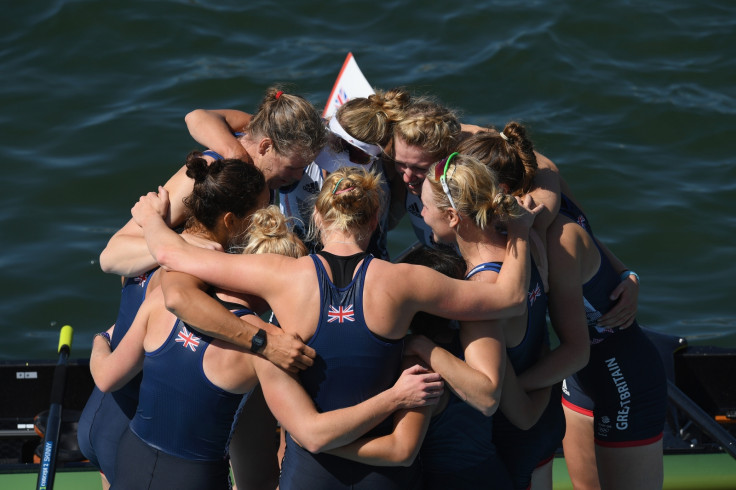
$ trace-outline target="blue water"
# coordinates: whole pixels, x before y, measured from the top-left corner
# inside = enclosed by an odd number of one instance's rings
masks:
[[[576,192],[601,238],[642,278],[639,320],[650,328],[687,336],[691,341],[736,346],[736,311],[731,278],[736,276],[736,212],[736,170],[733,141],[736,134],[736,3],[730,1],[562,2],[461,2],[412,1],[311,3],[294,1],[57,1],[12,3],[3,7],[6,21],[0,35],[0,150],[5,157],[0,202],[0,358],[48,358],[54,355],[60,326],[75,326],[74,356],[88,355],[92,335],[113,323],[117,307],[119,279],[99,271],[98,256],[110,235],[127,220],[136,198],[166,180],[197,145],[187,134],[183,115],[195,108],[236,108],[252,112],[268,86],[279,81],[322,108],[347,52],[352,51],[368,80],[379,89],[403,85],[418,93],[430,93],[460,112],[463,122],[501,125],[512,118],[527,124],[539,150],[555,161]],[[394,254],[414,240],[405,222],[390,238]]]

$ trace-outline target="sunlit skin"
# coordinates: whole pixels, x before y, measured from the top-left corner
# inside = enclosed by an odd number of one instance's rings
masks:
[[[437,159],[420,147],[414,145],[410,145],[400,137],[395,137],[393,143],[394,154],[393,158],[397,172],[402,175],[402,179],[408,190],[415,195],[421,195],[422,186],[429,168]]]
[[[265,165],[260,169],[263,171],[266,182],[269,188],[274,189],[292,184],[301,179],[305,169],[309,162],[305,162],[303,158],[297,157],[288,157],[280,155],[275,155],[269,165]]]
[[[433,234],[433,238],[436,242],[446,244],[454,244],[456,235],[452,227],[449,226],[449,221],[446,214],[446,210],[442,210],[437,207],[433,200],[433,190],[425,178],[421,195],[423,207],[421,214],[425,222],[432,230]]]
[[[275,189],[292,184],[301,179],[303,173],[306,166],[310,163],[311,159],[307,160],[297,154],[290,156],[280,154],[276,152],[269,138],[263,138],[256,141],[252,141],[245,138],[240,140],[244,147],[247,153],[251,157],[253,164],[263,172],[267,186],[271,189]]]

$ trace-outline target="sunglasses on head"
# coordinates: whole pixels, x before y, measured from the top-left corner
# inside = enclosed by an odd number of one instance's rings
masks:
[[[353,163],[361,165],[368,165],[374,163],[378,158],[378,157],[367,153],[359,148],[353,145],[341,137],[337,136],[339,149],[343,152],[347,152],[349,160]]]
[[[435,167],[435,180],[438,180],[440,182],[444,192],[448,199],[452,208],[457,209],[449,189],[447,182],[448,178],[447,173],[448,168],[451,161],[459,152],[454,152],[448,156],[443,165],[442,166],[442,162],[438,162]]]

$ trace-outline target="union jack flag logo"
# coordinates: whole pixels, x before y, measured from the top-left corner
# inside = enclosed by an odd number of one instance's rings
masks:
[[[335,101],[337,106],[338,107],[342,105],[349,100],[349,98],[346,91],[343,86],[341,87],[335,97]]]
[[[340,323],[347,322],[345,321],[353,322],[355,321],[354,314],[353,305],[351,304],[346,307],[340,306],[336,308],[330,304],[330,309],[328,313],[328,323],[331,323],[337,321]]]
[[[201,338],[194,335],[185,327],[182,327],[181,331],[179,331],[178,336],[174,341],[182,343],[184,348],[189,348],[193,352],[195,352],[200,342]]]
[[[536,300],[536,299],[540,297],[542,293],[539,284],[537,284],[535,288],[532,290],[528,292],[528,295],[530,306],[532,306]]]
[[[147,273],[136,277],[134,281],[138,283],[140,287],[144,287],[145,284],[148,276]]]
[[[577,219],[577,223],[582,227],[585,228],[586,226],[586,220],[584,216],[583,215],[579,215]]]

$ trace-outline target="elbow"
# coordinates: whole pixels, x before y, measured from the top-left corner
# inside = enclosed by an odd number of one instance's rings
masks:
[[[536,424],[537,420],[533,420],[530,418],[525,418],[521,417],[523,418],[513,420],[512,422],[515,426],[521,430],[525,431],[530,429]]]
[[[527,291],[513,291],[506,299],[506,307],[503,311],[502,318],[511,318],[523,315],[526,311],[527,305]]]
[[[91,364],[90,369],[95,385],[99,390],[105,393],[109,392],[114,391],[115,386],[110,378],[106,376],[92,365]]]
[[[294,439],[298,441],[298,444],[311,453],[315,454],[323,452],[333,448],[333,447],[329,445],[329,440],[321,440],[321,438],[310,437],[304,438],[298,438],[292,434],[291,434]]]
[[[523,430],[528,430],[532,428],[536,422],[536,421],[532,422],[531,420],[522,420],[521,423],[515,423],[514,425],[520,429]]]
[[[414,445],[408,444],[396,444],[389,460],[389,463],[395,466],[400,466],[407,467],[412,465],[418,456],[420,448],[419,444]]]
[[[204,111],[204,109],[196,109],[192,111],[188,113],[187,113],[184,119],[186,124],[188,128],[191,128],[197,121],[200,116]]]
[[[102,271],[106,273],[114,273],[113,267],[115,262],[110,259],[108,251],[106,247],[101,253],[99,257],[99,264]]]
[[[478,410],[486,417],[490,417],[495,414],[498,408],[498,404],[496,400],[494,400],[493,403],[483,404],[482,406],[478,407]]]
[[[180,316],[183,306],[187,304],[189,300],[185,289],[175,285],[167,285],[164,291],[164,301],[166,309],[178,317]]]
[[[99,390],[105,393],[109,392],[114,391],[114,385],[108,381],[106,380],[99,380],[99,382],[96,378],[95,383],[95,384]]]
[[[486,417],[491,417],[498,410],[500,397],[500,389],[497,392],[488,397],[485,397],[481,402],[476,408]]]

